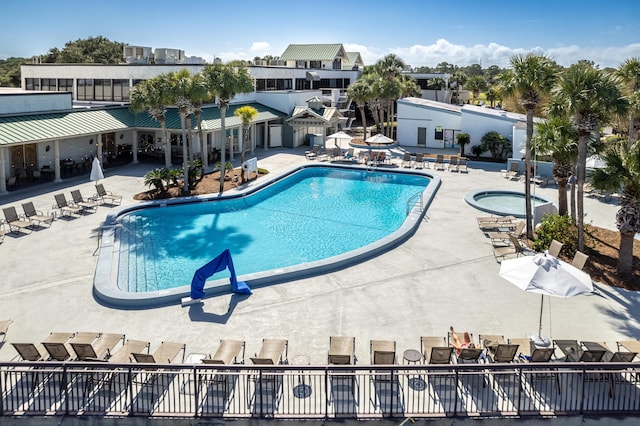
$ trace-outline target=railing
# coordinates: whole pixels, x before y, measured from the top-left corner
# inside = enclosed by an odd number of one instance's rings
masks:
[[[408,417],[421,418],[468,416],[540,416],[601,415],[632,416],[640,414],[640,368],[637,364],[603,363],[499,364],[359,366],[259,366],[237,365],[227,366],[181,365],[83,363],[24,362],[0,364],[1,415],[91,415],[249,418],[303,418],[307,419]]]
[[[423,209],[422,198],[422,192],[417,192],[409,198],[406,204],[406,216],[408,216],[411,211],[412,210],[415,203],[418,203],[418,210],[420,213]]]

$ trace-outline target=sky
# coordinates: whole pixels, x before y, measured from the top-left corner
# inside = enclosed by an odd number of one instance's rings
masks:
[[[371,65],[391,52],[413,67],[428,66],[433,67],[442,62],[463,66],[476,63],[485,68],[491,65],[507,67],[512,55],[533,52],[545,54],[566,67],[582,59],[592,60],[601,67],[617,67],[626,59],[640,56],[640,1],[636,0],[461,0],[342,0],[299,1],[295,0],[243,0],[239,1],[203,0],[173,1],[161,0],[1,0],[0,59],[46,54],[52,48],[62,49],[67,42],[99,36],[132,45],[185,50],[185,55],[202,57],[210,63],[217,56],[225,62],[236,59],[250,60],[267,55],[280,56],[289,44],[342,43],[347,51],[360,52],[366,65]]]

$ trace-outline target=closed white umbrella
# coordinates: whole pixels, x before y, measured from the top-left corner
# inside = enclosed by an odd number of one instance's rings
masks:
[[[93,161],[90,176],[90,181],[98,181],[105,178],[104,177],[103,172],[99,161],[97,157],[95,157]]]
[[[566,298],[593,292],[593,285],[590,276],[581,270],[546,253],[542,253],[534,256],[528,256],[502,261],[499,275],[519,288],[524,291],[542,294],[538,336],[534,336],[533,340],[539,345],[550,345],[549,340],[541,336],[542,324],[542,314],[544,295]]]

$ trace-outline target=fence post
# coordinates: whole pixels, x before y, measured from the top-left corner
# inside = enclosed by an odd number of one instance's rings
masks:
[[[194,395],[194,418],[198,418],[198,406],[199,394],[198,371],[197,365],[194,365],[193,369],[193,373]]]
[[[69,415],[69,404],[67,380],[67,365],[63,363],[63,369],[61,383],[61,387],[63,390],[64,397],[65,399],[65,415]]]

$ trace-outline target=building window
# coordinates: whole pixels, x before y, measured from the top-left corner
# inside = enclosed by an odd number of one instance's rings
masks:
[[[309,62],[309,68],[314,69],[321,69],[322,67],[322,61],[313,61],[313,60]]]
[[[57,82],[57,90],[61,92],[73,92],[73,79],[58,79]]]
[[[41,90],[46,91],[57,91],[57,88],[56,79],[41,79]]]
[[[25,80],[26,90],[29,90],[34,91],[40,90],[40,79],[38,78],[26,78]]]
[[[125,101],[129,101],[129,81],[126,79],[112,79],[113,85],[113,100],[117,102]]]
[[[79,100],[90,101],[94,100],[93,79],[77,79],[77,99]]]
[[[439,126],[438,126],[436,127],[435,128],[435,140],[444,140],[444,136],[443,127]]]

